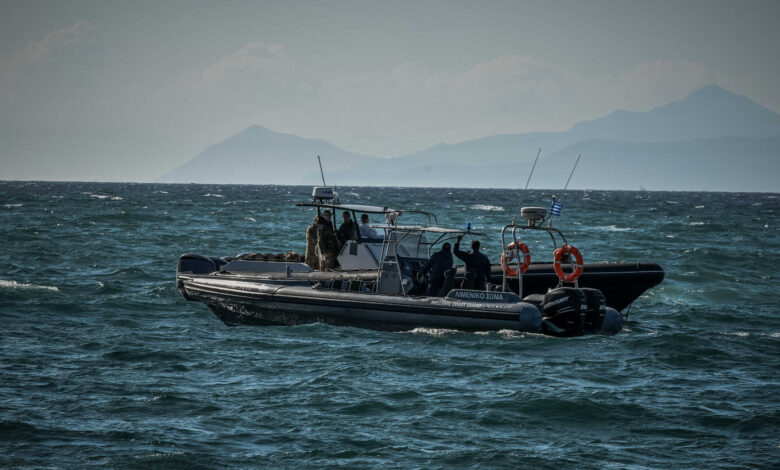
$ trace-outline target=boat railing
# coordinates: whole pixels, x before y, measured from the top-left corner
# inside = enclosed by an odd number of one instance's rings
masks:
[[[554,227],[533,224],[523,225],[514,223],[503,226],[501,234],[502,259],[507,260],[502,267],[502,291],[506,292],[508,288],[508,281],[512,279],[517,279],[518,283],[518,295],[523,298],[522,266],[517,247],[521,240],[518,239],[518,231],[523,230],[543,231],[549,235],[553,244],[553,250],[557,249],[558,245],[555,235],[559,236],[563,244],[567,244],[566,238],[561,231]],[[507,275],[510,267],[509,262],[510,256],[516,267],[514,275]],[[507,245],[507,231],[511,236],[511,243]],[[506,248],[509,246],[513,248]]]

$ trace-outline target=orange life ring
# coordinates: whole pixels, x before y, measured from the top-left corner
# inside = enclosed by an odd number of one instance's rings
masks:
[[[579,278],[583,271],[583,258],[579,251],[573,246],[565,244],[554,251],[554,269],[556,274],[561,281],[572,282]],[[563,270],[561,266],[561,262],[564,257],[569,254],[573,255],[575,259],[573,272],[567,275]]]
[[[517,271],[512,268],[509,263],[514,259],[513,251],[520,251],[523,255],[523,262],[520,268],[521,273],[525,273],[529,266],[531,260],[528,246],[522,242],[514,242],[507,246],[505,251],[501,256],[501,265],[504,271],[507,276],[517,276]]]

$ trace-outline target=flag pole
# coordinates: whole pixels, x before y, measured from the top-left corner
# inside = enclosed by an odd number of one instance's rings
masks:
[[[561,194],[561,197],[565,193],[567,189],[572,177],[575,170],[579,162],[581,157],[581,152],[578,156],[567,180],[567,182]],[[553,214],[552,212],[557,203],[559,207],[557,211],[560,211],[560,204],[561,203],[557,202],[557,197],[554,193],[552,196],[553,204],[550,215],[548,223],[548,228],[551,228],[552,224]]]

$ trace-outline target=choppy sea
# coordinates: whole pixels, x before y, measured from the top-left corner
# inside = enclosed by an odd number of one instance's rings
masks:
[[[293,327],[226,327],[202,304],[184,301],[175,288],[176,260],[185,251],[221,256],[249,252],[304,251],[304,230],[313,214],[292,204],[310,199],[311,187],[265,186],[0,182],[0,468],[166,467],[177,468],[273,467],[434,468],[778,468],[780,453],[780,239],[777,222],[780,194],[572,191],[562,195],[563,215],[554,222],[589,261],[647,261],[662,264],[667,278],[632,304],[626,330],[617,335],[562,339],[506,331],[485,334],[422,329],[407,333],[389,333],[317,324]],[[341,202],[434,210],[441,225],[463,227],[468,223],[486,234],[481,243],[494,262],[499,255],[499,228],[513,218],[519,192],[506,190],[340,187]],[[526,204],[549,207],[551,191],[535,190],[526,194]],[[541,239],[531,250],[535,261],[552,257]]]

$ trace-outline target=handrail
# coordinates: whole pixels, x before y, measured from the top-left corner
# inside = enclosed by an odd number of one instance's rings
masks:
[[[501,233],[501,238],[502,256],[506,259],[510,252],[507,251],[506,236],[507,230],[511,229],[511,234],[513,243],[517,244],[518,240],[517,235],[517,230],[527,230],[544,231],[552,238],[554,251],[558,246],[554,233],[558,234],[564,244],[569,244],[564,234],[559,230],[550,226],[545,227],[541,225],[520,225],[514,222],[503,227]],[[518,282],[518,293],[522,299],[522,272],[520,264],[520,260],[517,254],[517,248],[511,250],[517,259],[518,269],[516,270]],[[507,275],[506,270],[502,265],[502,290],[506,292],[507,286]]]

